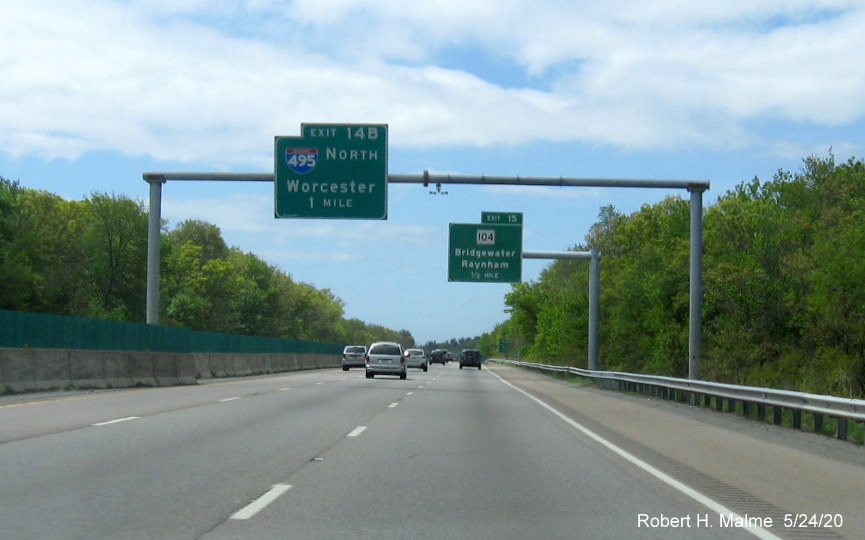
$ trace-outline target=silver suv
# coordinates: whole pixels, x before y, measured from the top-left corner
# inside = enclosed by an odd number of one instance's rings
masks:
[[[342,356],[342,369],[347,372],[352,367],[365,367],[365,362],[367,347],[362,345],[350,345],[345,347]]]
[[[376,342],[371,344],[367,352],[366,359],[366,378],[374,378],[375,374],[399,375],[400,379],[406,379],[407,375],[406,367],[406,361],[403,348],[401,344],[394,342]]]

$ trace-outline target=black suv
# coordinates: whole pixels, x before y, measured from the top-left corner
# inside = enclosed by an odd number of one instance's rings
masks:
[[[447,356],[446,358],[447,351],[443,349],[435,349],[431,354],[429,363],[440,363],[444,366],[447,362]]]
[[[475,366],[481,370],[482,356],[479,350],[475,349],[464,349],[460,354],[459,358],[460,366],[460,370],[465,366]]]

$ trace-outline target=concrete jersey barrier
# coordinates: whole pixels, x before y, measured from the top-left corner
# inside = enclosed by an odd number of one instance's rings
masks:
[[[199,379],[246,376],[298,370],[340,367],[340,360],[336,355],[323,353],[192,353],[92,350],[41,348],[0,348],[0,394],[72,388],[118,388],[142,386],[168,386],[195,383]]]

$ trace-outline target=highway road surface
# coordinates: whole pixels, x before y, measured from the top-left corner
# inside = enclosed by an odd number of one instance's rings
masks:
[[[312,539],[335,538],[404,539],[614,539],[865,538],[865,450],[860,446],[747,421],[724,414],[557,381],[521,369],[486,363],[483,369],[462,369],[455,364],[410,371],[407,381],[389,376],[366,380],[362,370],[327,370],[218,381],[184,387],[0,396],[0,539]]]

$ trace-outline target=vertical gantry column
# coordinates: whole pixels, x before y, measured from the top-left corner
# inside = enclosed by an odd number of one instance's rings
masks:
[[[690,296],[689,335],[689,354],[688,379],[700,380],[700,369],[702,330],[702,272],[703,220],[702,195],[705,188],[701,186],[689,187],[690,195]]]
[[[597,248],[591,248],[590,270],[589,279],[589,318],[588,341],[588,370],[599,370],[599,330],[600,308],[600,253]]]
[[[145,180],[150,184],[150,197],[148,213],[148,237],[146,299],[146,324],[159,324],[160,270],[161,238],[161,204],[162,184],[166,181],[162,177],[145,175]]]

